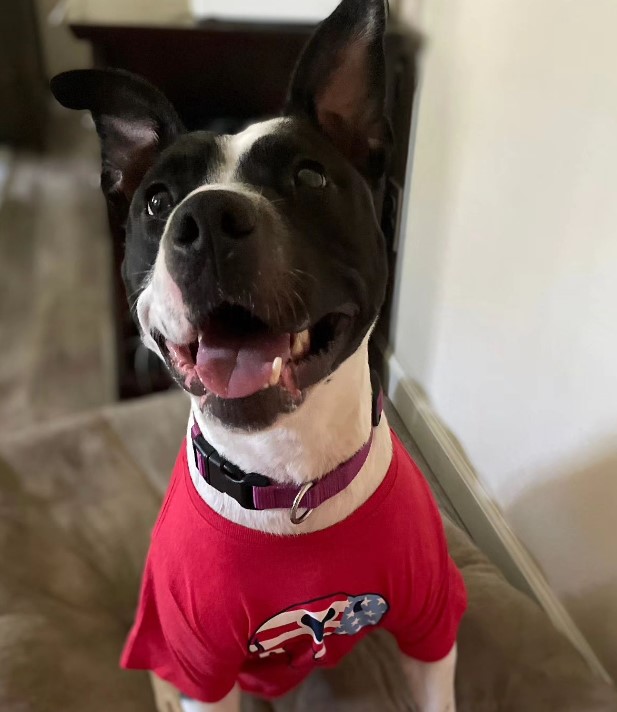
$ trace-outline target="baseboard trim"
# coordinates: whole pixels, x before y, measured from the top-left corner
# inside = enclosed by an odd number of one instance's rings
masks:
[[[394,354],[377,339],[377,345],[384,358],[385,377],[387,394],[436,477],[451,500],[473,539],[497,566],[514,586],[532,596],[543,608],[552,622],[572,643],[599,677],[611,683],[611,678],[572,618],[551,588],[541,570],[511,529],[499,509],[488,495],[459,445],[437,416],[422,390],[408,379]]]

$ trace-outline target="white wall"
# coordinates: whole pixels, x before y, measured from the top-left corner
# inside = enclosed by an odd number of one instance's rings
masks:
[[[419,27],[423,0],[389,0],[390,13],[399,20],[409,23],[415,27]]]
[[[617,46],[617,2],[613,0],[424,0],[423,23],[427,39],[395,321],[392,338],[396,358],[409,378],[423,386],[440,417],[462,443],[481,480],[613,676],[617,679]]]
[[[46,74],[50,78],[59,72],[91,66],[92,60],[90,47],[88,43],[76,39],[66,25],[64,7],[56,0],[35,0],[34,5],[37,13]]]

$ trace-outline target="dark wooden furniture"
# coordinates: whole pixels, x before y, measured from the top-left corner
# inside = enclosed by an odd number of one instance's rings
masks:
[[[92,43],[95,65],[119,67],[135,72],[149,79],[166,93],[189,128],[210,127],[228,132],[239,130],[246,122],[278,114],[283,104],[288,82],[298,57],[313,28],[214,23],[196,23],[186,19],[176,24],[149,26],[132,24],[123,26],[92,22],[81,16],[72,19],[71,28],[76,36]],[[386,40],[389,79],[388,110],[395,134],[395,149],[384,207],[384,230],[390,243],[392,264],[395,258],[394,251],[400,203],[400,190],[405,178],[412,106],[416,78],[415,57],[418,45],[416,38],[401,28],[391,27]],[[135,366],[136,361],[147,359],[146,355],[140,352],[135,328],[127,308],[119,268],[122,258],[124,236],[119,226],[112,226],[114,240],[116,313],[118,333],[119,397],[131,397],[168,386],[166,376],[152,360],[146,378]]]
[[[38,148],[43,146],[45,135],[47,97],[35,9],[33,0],[19,0],[19,2],[0,2],[0,142]]]

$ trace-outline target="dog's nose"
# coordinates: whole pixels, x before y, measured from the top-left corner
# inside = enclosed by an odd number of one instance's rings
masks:
[[[257,210],[251,198],[240,193],[222,190],[205,190],[195,194],[185,201],[176,212],[170,234],[173,244],[179,248],[198,251],[204,248],[209,241],[216,243],[221,240],[235,240],[248,237],[255,231],[257,220]]]

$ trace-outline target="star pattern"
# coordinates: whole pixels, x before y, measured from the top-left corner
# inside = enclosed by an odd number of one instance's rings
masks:
[[[369,626],[374,626],[378,625],[388,610],[388,605],[383,597],[372,594],[355,597],[351,597],[340,621],[340,625],[336,631],[337,634],[355,635],[361,630]]]

